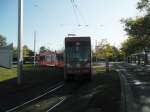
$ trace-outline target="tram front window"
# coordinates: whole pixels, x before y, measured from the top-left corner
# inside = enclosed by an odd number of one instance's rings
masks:
[[[68,46],[66,50],[67,50],[66,53],[66,55],[67,61],[72,62],[73,61],[77,62],[78,61],[88,61],[90,58],[90,46],[86,45],[82,45],[78,46],[74,45],[69,45],[71,46]]]

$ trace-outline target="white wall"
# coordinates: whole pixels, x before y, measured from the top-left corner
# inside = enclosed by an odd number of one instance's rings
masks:
[[[2,67],[11,68],[12,66],[12,55],[13,45],[12,44],[6,47],[0,47],[0,66]]]

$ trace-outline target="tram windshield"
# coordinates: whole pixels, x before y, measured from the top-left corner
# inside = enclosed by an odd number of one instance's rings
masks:
[[[79,42],[81,43],[76,44],[78,43],[68,43],[68,45],[66,47],[66,57],[68,61],[88,61],[90,58],[90,46],[89,42]]]

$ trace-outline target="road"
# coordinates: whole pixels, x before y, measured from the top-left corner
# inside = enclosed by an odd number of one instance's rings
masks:
[[[119,71],[121,76],[125,78],[121,81],[125,80],[124,82],[125,88],[124,86],[126,93],[124,95],[126,98],[126,104],[127,104],[125,108],[126,108],[126,111],[123,112],[150,112],[150,66],[141,66],[133,64],[120,63],[116,63],[115,65],[115,69]]]

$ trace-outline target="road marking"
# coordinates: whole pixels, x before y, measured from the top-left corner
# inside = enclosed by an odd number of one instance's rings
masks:
[[[26,102],[20,105],[6,111],[7,112],[11,112],[25,105],[38,99],[50,93],[51,93],[64,86],[64,84],[60,84],[63,82],[57,83],[62,85],[60,85],[45,93],[37,97]],[[56,85],[57,85],[57,84],[56,83]]]
[[[62,103],[67,99],[67,97],[65,98],[56,104],[46,111],[46,112],[50,112],[51,111],[56,107],[60,105]]]

